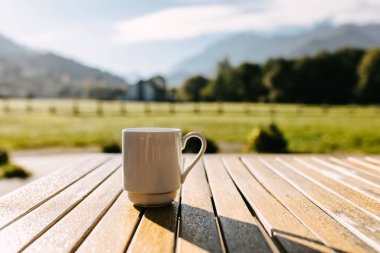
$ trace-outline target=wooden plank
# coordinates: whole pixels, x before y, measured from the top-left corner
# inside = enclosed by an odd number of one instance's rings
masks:
[[[313,202],[353,233],[370,246],[376,250],[380,248],[380,224],[379,220],[360,209],[356,208],[345,199],[340,196],[335,194],[327,188],[322,185],[316,180],[298,171],[295,166],[296,161],[286,161],[282,158],[280,158],[278,163],[271,168],[283,178],[306,196]]]
[[[269,234],[278,241],[281,246],[287,251],[292,252],[332,252],[332,250],[326,246],[290,212],[261,185],[252,175],[237,157],[224,157],[223,161],[230,175],[246,199]]]
[[[334,157],[330,157],[330,161],[325,158],[317,157],[312,157],[311,160],[323,165],[334,170],[335,171],[346,176],[348,176],[356,180],[373,186],[380,189],[379,185],[380,183],[380,179],[375,176],[361,171],[357,169],[358,165],[350,166],[344,166],[336,165],[332,163],[335,160]]]
[[[0,197],[5,195],[32,182],[36,180],[53,172],[54,169],[58,169],[51,166],[52,164],[65,165],[71,164],[78,161],[82,160],[85,156],[85,154],[71,154],[63,155],[65,154],[55,155],[34,155],[22,154],[22,152],[15,155],[12,155],[11,159],[12,163],[19,165],[27,169],[32,172],[32,175],[26,179],[18,179],[0,180]]]
[[[376,252],[356,236],[313,203],[282,178],[275,173],[271,168],[277,164],[271,159],[266,159],[248,158],[242,160],[244,162],[252,173],[263,185],[273,195],[288,209],[294,214],[316,235],[327,245],[337,251],[344,252]]]
[[[80,161],[57,170],[50,174],[12,192],[0,198],[0,230],[40,205],[55,195],[62,191],[99,166],[111,157],[110,156],[100,155],[95,156],[90,156]]]
[[[330,157],[330,159],[329,159],[325,157],[313,157],[312,159],[320,163],[324,163],[331,167],[336,167],[340,168],[337,170],[345,170],[346,174],[350,174],[354,176],[354,177],[358,177],[362,178],[362,181],[367,182],[371,184],[379,185],[380,183],[380,176],[377,176],[368,171],[368,169],[360,167],[360,166],[353,164],[350,162],[342,162],[341,164],[334,164],[335,157]],[[338,162],[339,163],[339,159]]]
[[[276,251],[278,250],[267,236],[265,232],[265,237],[260,229],[260,223],[251,214],[230,177],[224,167],[218,156],[206,156],[204,159],[204,163],[209,183],[223,234],[228,252],[272,252],[271,247]]]
[[[121,169],[119,169],[114,173],[104,182],[98,187],[74,209],[60,220],[40,237],[25,249],[24,252],[70,252],[75,250],[86,237],[108,209],[114,202],[121,192]]]
[[[171,205],[160,208],[147,208],[145,212],[128,248],[126,252],[172,252],[177,244],[178,251],[185,251],[195,252],[205,250],[204,248],[209,247],[214,251],[218,251],[218,241],[217,232],[207,182],[202,180],[198,181],[200,176],[205,179],[203,168],[197,165],[188,176],[182,190],[181,211],[181,219],[179,231],[179,237],[176,243],[176,231],[178,218],[179,200],[179,194],[176,201]],[[185,163],[189,162],[190,157]]]
[[[380,171],[374,170],[370,168],[364,168],[361,166],[355,165],[351,163],[346,160],[339,159],[336,157],[329,157],[329,160],[336,164],[337,164],[346,168],[349,168],[353,170],[360,171],[363,173],[366,173],[374,177],[379,178],[380,178]]]
[[[348,157],[347,160],[353,163],[361,166],[367,169],[368,169],[374,170],[380,172],[380,166],[378,166],[368,162],[362,160],[354,157]],[[376,159],[375,161],[377,161]]]
[[[380,159],[376,159],[376,158],[370,156],[366,156],[364,159],[369,162],[377,165],[380,165]]]
[[[51,199],[29,213],[25,216],[11,224],[0,232],[0,252],[16,252],[21,250],[46,231],[75,207],[95,189],[112,173],[120,166],[120,159],[114,159],[106,163],[60,193]]]
[[[170,205],[158,208],[147,208],[145,211],[140,223],[139,223],[136,231],[128,247],[127,252],[138,252],[136,253],[145,252],[173,252],[175,247],[176,231],[179,203],[179,193],[177,199]]]
[[[375,201],[380,201],[380,187],[372,182],[367,181],[359,177],[354,174],[350,173],[345,170],[340,166],[331,164],[320,159],[315,158],[306,162],[299,158],[294,158],[305,166],[311,169],[317,170],[324,175],[338,182],[359,192],[368,197],[373,199]]]
[[[315,161],[305,158],[299,158],[295,161],[299,162],[293,164],[294,168],[306,175],[316,180],[321,184],[326,187],[335,194],[340,196],[350,201],[360,209],[363,208],[366,212],[370,212],[380,217],[380,203],[367,195],[362,193],[360,189],[358,190],[353,189],[349,184],[341,180],[336,180],[341,178],[340,174],[336,174],[330,170],[321,167],[321,164],[316,164],[317,161]],[[294,159],[289,157],[290,158],[281,158],[286,161],[291,161]]]
[[[127,192],[124,191],[111,208],[96,226],[93,230],[80,246],[76,252],[81,252],[85,253],[90,252],[97,252],[101,253],[108,252],[125,252],[126,247],[131,239],[135,229],[140,219],[140,212],[129,200],[127,196]]]
[[[181,201],[181,207],[179,233],[177,248],[178,252],[201,252],[205,251],[214,252],[220,252],[223,250],[218,232],[217,221],[213,209],[210,190],[207,181],[203,165],[200,161],[193,169],[182,186]],[[185,164],[189,164],[193,157],[188,157]]]

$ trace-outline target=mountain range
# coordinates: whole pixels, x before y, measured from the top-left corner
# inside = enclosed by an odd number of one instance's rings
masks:
[[[354,25],[330,26],[322,26],[293,35],[271,36],[265,36],[255,33],[242,33],[231,35],[212,44],[199,53],[178,63],[173,69],[164,75],[168,82],[169,86],[180,86],[187,77],[200,74],[209,77],[214,77],[217,63],[227,57],[232,65],[236,65],[247,62],[263,63],[271,58],[279,57],[290,58],[313,54],[321,50],[333,51],[342,47],[368,48],[373,47],[380,47],[380,25],[373,24],[362,26]],[[81,63],[54,53],[34,50],[16,43],[5,37],[0,35],[0,96],[33,97],[69,97],[80,96],[90,88],[96,86],[126,87],[126,81],[121,77],[99,69],[87,66]]]
[[[53,97],[80,96],[86,88],[98,85],[126,86],[125,79],[98,69],[86,66],[80,63],[53,53],[36,51],[20,45],[0,35],[0,96],[25,97],[31,97],[35,96],[42,97]]]
[[[178,63],[175,68],[166,75],[169,83],[175,86],[181,85],[184,80],[191,76],[199,74],[209,77],[215,76],[217,63],[227,57],[231,64],[237,65],[243,62],[248,62],[263,63],[270,58],[281,57],[288,58],[314,54],[321,50],[332,51],[344,47],[366,48],[375,47],[380,47],[380,25],[371,24],[362,26],[354,25],[344,25],[335,27],[329,26],[322,26],[291,36],[275,36],[273,37],[263,36],[253,33],[247,33],[237,34],[213,44],[198,54],[193,56]]]

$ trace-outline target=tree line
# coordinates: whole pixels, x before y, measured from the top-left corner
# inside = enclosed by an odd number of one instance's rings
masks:
[[[209,79],[203,76],[194,76],[186,80],[178,91],[178,99],[186,101],[236,101],[296,103],[317,104],[337,104],[358,103],[362,104],[375,103],[380,103],[380,49],[364,49],[345,48],[332,52],[322,51],[312,56],[291,59],[279,58],[268,60],[265,64],[245,63],[235,67],[231,65],[227,58],[218,64],[215,78]]]

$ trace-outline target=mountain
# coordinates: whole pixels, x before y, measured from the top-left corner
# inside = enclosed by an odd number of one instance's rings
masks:
[[[373,47],[380,47],[380,25],[367,25],[363,26],[351,25],[343,25],[336,27],[326,26],[318,27],[312,30],[296,35],[290,36],[285,36],[267,37],[252,33],[246,33],[234,35],[218,42],[210,46],[197,55],[182,61],[166,76],[169,84],[177,86],[182,84],[185,79],[196,74],[201,74],[207,76],[214,76],[217,63],[224,58],[228,58],[233,65],[237,65],[243,62],[251,62],[262,63],[270,58],[281,57],[289,58],[313,54],[321,50],[325,50],[332,51],[344,47],[366,48]]]
[[[73,60],[48,52],[39,52],[20,45],[0,35],[0,96],[24,97],[28,96],[45,97],[80,96],[87,88],[101,84],[113,86],[126,87],[125,79],[98,69],[86,66]]]

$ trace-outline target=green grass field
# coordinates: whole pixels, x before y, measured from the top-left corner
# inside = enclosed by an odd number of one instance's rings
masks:
[[[245,152],[245,144],[247,136],[254,127],[268,124],[273,120],[277,123],[289,142],[289,148],[291,152],[322,153],[380,153],[380,107],[344,106],[338,106],[324,107],[318,106],[249,104],[245,103],[202,103],[197,107],[190,103],[178,103],[173,106],[168,103],[136,103],[104,102],[100,105],[96,101],[80,100],[76,108],[72,100],[9,100],[0,102],[0,147],[12,150],[53,147],[89,147],[119,141],[122,128],[150,126],[163,127],[171,127],[199,131],[217,142],[221,147],[223,152]]]

